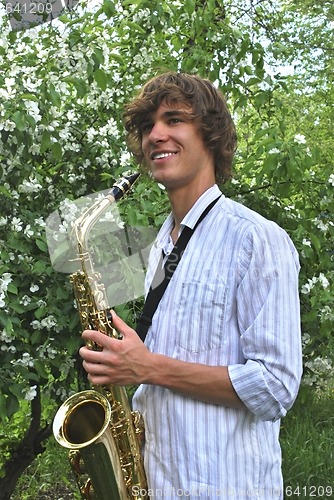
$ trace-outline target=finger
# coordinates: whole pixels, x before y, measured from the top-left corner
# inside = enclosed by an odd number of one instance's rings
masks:
[[[115,312],[115,311],[111,310],[113,326],[122,334],[123,338],[128,337],[130,340],[134,336],[139,339],[137,332],[121,319]]]
[[[82,338],[87,341],[95,342],[97,344],[105,348],[108,344],[108,340],[110,338],[106,335],[100,332],[93,330],[84,330],[82,334]]]
[[[82,359],[90,363],[98,364],[102,362],[104,358],[103,357],[103,351],[96,351],[84,346],[79,349],[79,353]]]
[[[110,384],[111,384],[110,379],[110,378],[104,375],[88,374],[88,379],[91,384],[96,385],[101,385],[106,386]],[[119,385],[121,384],[111,383],[114,385]]]
[[[112,320],[113,326],[123,334],[123,333],[127,333],[125,332],[132,329],[118,316],[114,310],[111,310]]]
[[[102,376],[106,376],[105,369],[105,365],[87,361],[88,360],[84,360],[83,362],[83,366],[87,373],[91,374],[89,375]]]

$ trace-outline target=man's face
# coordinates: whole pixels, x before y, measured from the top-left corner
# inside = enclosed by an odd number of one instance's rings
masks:
[[[212,154],[205,146],[197,124],[191,119],[190,110],[184,105],[172,107],[162,103],[156,111],[150,115],[142,125],[141,131],[142,137],[142,149],[145,161],[155,180],[163,184],[166,188],[171,190],[187,186],[195,185],[209,179],[214,181],[214,164]]]

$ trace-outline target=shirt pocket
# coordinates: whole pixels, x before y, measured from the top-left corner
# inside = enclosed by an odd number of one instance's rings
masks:
[[[177,299],[175,320],[176,322],[175,328],[176,342],[180,347],[190,352],[196,353],[209,350],[216,349],[222,346],[224,342],[224,324],[226,313],[226,306],[228,289],[224,283],[211,283],[183,282],[181,292]]]

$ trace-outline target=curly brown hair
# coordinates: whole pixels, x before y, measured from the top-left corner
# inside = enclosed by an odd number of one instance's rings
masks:
[[[129,148],[135,156],[138,163],[143,165],[143,154],[141,146],[141,124],[146,121],[149,116],[156,111],[162,102],[170,106],[177,106],[184,105],[188,107],[192,118],[198,126],[206,147],[213,152],[215,168],[215,177],[217,182],[226,182],[232,175],[232,163],[237,144],[237,137],[234,123],[227,106],[225,98],[220,91],[216,89],[211,82],[198,76],[184,73],[168,72],[151,79],[146,83],[137,97],[126,106],[123,117],[125,128],[128,134],[128,142]]]

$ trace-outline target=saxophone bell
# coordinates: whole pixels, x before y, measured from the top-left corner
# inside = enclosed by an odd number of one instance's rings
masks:
[[[64,447],[71,450],[70,459],[82,497],[86,499],[109,499],[122,500],[128,498],[128,493],[123,478],[122,466],[110,425],[112,418],[112,409],[109,401],[105,395],[94,390],[87,390],[75,394],[66,400],[56,414],[53,424],[53,430],[54,436],[58,443]]]

